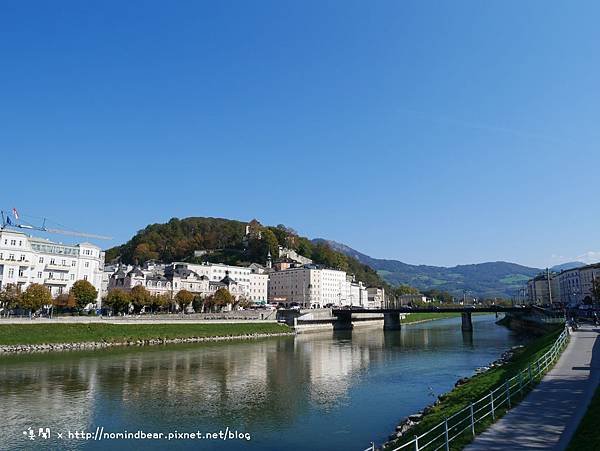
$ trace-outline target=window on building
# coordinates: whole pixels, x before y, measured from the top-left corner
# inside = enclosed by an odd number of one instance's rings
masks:
[[[55,259],[53,258],[50,259],[50,264],[53,265],[55,264]]]
[[[42,272],[38,272],[37,275],[37,277],[41,279],[43,275],[43,274]]]
[[[71,263],[71,266],[74,267],[76,266],[76,262],[74,259]]]
[[[14,246],[16,245],[16,240],[11,240],[11,245]]]
[[[48,279],[53,279],[53,272],[49,272],[48,275]]]
[[[43,257],[39,257],[39,263],[44,263],[44,258]]]
[[[14,276],[14,268],[10,268],[8,272],[8,274],[9,278],[13,278]]]
[[[88,268],[89,266],[89,262],[86,261],[85,263],[85,267]]]
[[[87,281],[88,280],[88,276],[86,275],[85,275],[82,277],[84,278],[82,279]]]
[[[23,268],[19,268],[19,277],[24,277],[24,270]]]
[[[75,275],[74,274],[70,274],[70,280],[74,280],[75,279]]]

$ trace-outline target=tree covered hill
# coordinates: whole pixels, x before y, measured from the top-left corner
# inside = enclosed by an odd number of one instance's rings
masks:
[[[357,279],[370,286],[381,286],[386,284],[374,269],[354,258],[332,249],[328,243],[315,243],[305,237],[299,236],[297,232],[283,225],[264,226],[254,219],[249,223],[228,219],[204,217],[192,217],[183,219],[173,218],[164,224],[152,224],[139,231],[127,242],[106,251],[106,262],[118,261],[131,264],[140,264],[149,260],[156,260],[164,262],[179,261],[197,262],[207,261],[237,265],[247,265],[254,262],[264,264],[270,251],[273,259],[278,259],[279,245],[294,250],[299,254],[312,259],[315,263],[328,267],[339,269],[355,275]],[[206,255],[194,258],[194,251],[207,251]],[[245,231],[247,224],[250,228],[248,236]]]
[[[466,290],[477,296],[488,298],[513,296],[518,289],[522,287],[527,280],[541,272],[541,269],[528,267],[512,263],[499,261],[450,267],[443,267],[423,265],[412,265],[396,260],[378,259],[359,252],[343,244],[329,240],[315,239],[314,243],[327,243],[335,250],[352,257],[376,270],[383,279],[393,285],[406,284],[422,290],[435,289],[448,291],[459,297]]]

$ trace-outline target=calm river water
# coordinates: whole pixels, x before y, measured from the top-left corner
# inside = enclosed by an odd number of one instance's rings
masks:
[[[271,450],[362,450],[372,441],[382,443],[402,417],[415,412],[434,401],[436,396],[451,389],[458,378],[472,374],[474,369],[496,359],[505,349],[528,340],[495,324],[493,316],[475,316],[473,335],[462,335],[459,318],[405,326],[401,332],[385,332],[375,327],[340,333],[322,333],[244,342],[120,349],[82,353],[60,353],[0,358],[0,449],[132,449]],[[235,431],[251,433],[251,440],[120,440],[86,441],[68,438],[68,431],[96,431],[97,425],[107,432],[137,431],[156,432]],[[50,428],[51,438],[46,440],[39,436],[39,428]],[[23,434],[31,426],[36,436],[34,441]]]

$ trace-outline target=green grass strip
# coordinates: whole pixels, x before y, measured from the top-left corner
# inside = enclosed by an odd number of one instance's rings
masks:
[[[568,451],[579,451],[600,450],[600,429],[598,423],[600,419],[600,386],[596,391],[594,397],[591,402],[586,413],[579,426],[568,448]]]
[[[212,337],[237,336],[256,334],[269,334],[290,332],[291,330],[288,326],[276,323],[198,324],[100,324],[97,323],[77,324],[53,323],[55,324],[0,324],[0,345],[19,345],[42,344],[95,342],[120,342],[155,339],[201,338]]]
[[[407,324],[424,321],[433,320],[443,319],[457,317],[461,316],[461,313],[451,312],[447,312],[443,313],[411,313],[407,315],[405,319],[401,320],[401,324]]]

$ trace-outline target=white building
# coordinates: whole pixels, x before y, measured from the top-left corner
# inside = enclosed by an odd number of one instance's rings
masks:
[[[251,301],[258,302],[266,302],[268,297],[268,289],[269,275],[259,268],[259,264],[248,267],[233,266],[221,264],[208,263],[202,264],[191,264],[183,262],[177,262],[172,265],[187,268],[197,273],[198,275],[207,277],[209,281],[214,282],[220,281],[227,275],[236,282],[240,289],[240,295]]]
[[[368,308],[382,308],[385,304],[385,291],[383,288],[375,287],[367,287],[368,299]]]
[[[535,304],[544,305],[548,305],[552,303],[560,303],[560,287],[559,278],[554,274],[550,274],[549,279],[547,274],[543,273],[529,280],[527,284],[527,295],[530,302]]]
[[[348,288],[348,294],[347,305],[367,308],[368,304],[368,294],[366,286],[360,281],[355,281],[354,276],[350,275],[347,275]]]
[[[231,266],[219,264],[191,264],[183,262],[174,262],[173,264],[165,266],[128,267],[122,266],[110,276],[108,289],[120,288],[128,291],[137,285],[142,285],[152,294],[167,294],[174,297],[180,290],[185,290],[202,295],[211,295],[219,288],[226,287],[236,299],[244,298],[256,302],[266,302],[269,277],[267,273],[258,271],[254,268]]]
[[[279,257],[281,259],[286,258],[296,262],[301,265],[312,264],[313,262],[312,260],[299,254],[295,251],[278,245]]]
[[[46,286],[53,296],[68,292],[77,280],[88,280],[98,291],[97,306],[101,306],[102,276],[104,264],[104,253],[98,246],[88,243],[73,245],[63,244],[40,238],[29,236],[24,233],[5,229],[0,231],[0,289],[8,284],[14,284],[25,290],[31,283],[36,283]]]
[[[600,277],[600,265],[599,263],[563,271],[554,277],[558,280],[559,301],[564,304],[573,306],[587,302],[591,302],[593,298],[592,288],[593,280]]]
[[[600,264],[592,264],[579,268],[580,276],[581,292],[581,296],[582,302],[599,302],[600,299],[594,299],[592,288],[594,279],[600,279]]]
[[[312,265],[308,265],[301,267],[294,267],[270,273],[269,288],[269,301],[278,302],[286,306],[297,304],[304,308],[322,308],[329,305],[339,306],[344,305],[350,305],[351,285],[344,271],[320,268]]]

